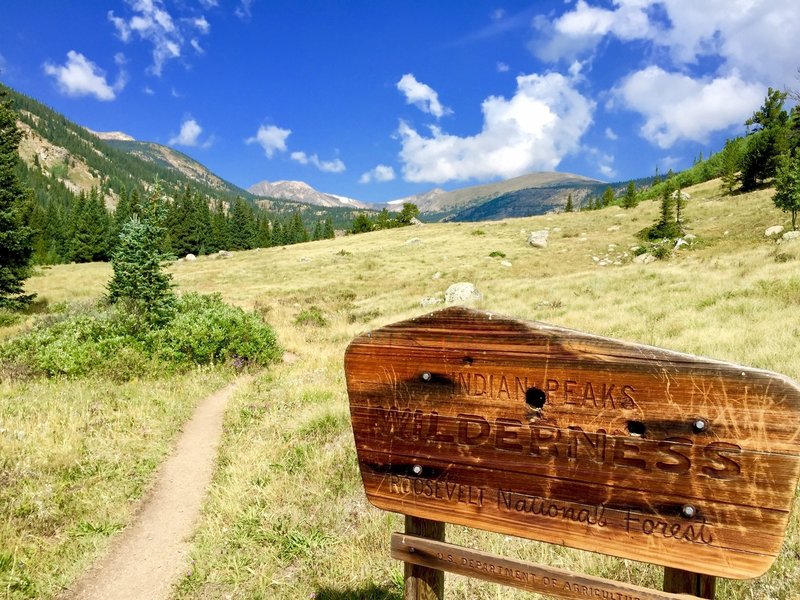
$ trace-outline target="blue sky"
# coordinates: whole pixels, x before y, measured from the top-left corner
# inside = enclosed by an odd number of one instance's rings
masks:
[[[122,130],[138,139],[171,145],[196,159],[221,176],[244,188],[260,180],[302,180],[322,191],[369,201],[384,201],[438,187],[452,189],[536,171],[559,170],[613,182],[689,166],[697,155],[719,150],[727,137],[744,133],[743,122],[761,105],[768,87],[798,88],[800,12],[795,0],[615,0],[512,2],[457,1],[149,0],[32,0],[5,3],[0,29],[0,80],[48,105],[95,131]]]

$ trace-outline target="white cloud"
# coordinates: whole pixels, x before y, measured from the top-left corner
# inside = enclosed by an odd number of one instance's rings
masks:
[[[754,80],[773,87],[783,87],[796,68],[797,56],[785,49],[794,47],[800,35],[800,12],[796,7],[796,0],[703,0],[614,0],[612,8],[604,8],[579,0],[573,8],[554,20],[539,16],[535,24],[540,36],[529,45],[534,53],[546,60],[571,59],[580,54],[595,49],[605,36],[610,35],[622,41],[645,40],[657,47],[665,48],[676,67],[694,66],[703,56],[723,59],[719,75],[727,75],[736,69],[747,80]]]
[[[249,20],[252,15],[252,5],[255,0],[241,0],[234,12],[236,16],[243,20]]]
[[[453,112],[448,108],[443,106],[439,101],[437,92],[427,85],[416,80],[413,74],[408,74],[403,75],[396,85],[397,89],[405,95],[407,104],[413,104],[422,111],[431,114],[438,119],[443,116]]]
[[[258,143],[263,149],[267,158],[272,158],[276,152],[285,152],[287,149],[286,140],[291,133],[290,129],[283,129],[273,125],[265,126],[261,125],[254,137],[248,138],[246,144]]]
[[[208,21],[202,16],[193,19],[192,23],[200,32],[204,34],[208,34],[210,30],[210,25]]]
[[[605,137],[610,140],[614,141],[618,140],[619,135],[615,132],[609,127],[608,126],[605,130]]]
[[[187,35],[190,31],[196,31],[202,34],[209,34],[211,24],[202,16],[175,20],[166,9],[163,0],[125,0],[132,12],[132,16],[125,18],[118,16],[112,11],[107,12],[108,19],[113,25],[120,39],[124,42],[130,42],[134,35],[152,45],[153,64],[148,68],[150,72],[157,76],[161,75],[165,64],[170,60],[180,58]],[[191,39],[190,43],[198,52],[202,52],[196,39]],[[202,4],[208,5],[207,1]]]
[[[663,148],[669,148],[681,138],[705,143],[710,133],[725,130],[734,125],[742,124],[763,99],[764,91],[760,84],[744,82],[734,71],[730,76],[704,79],[694,79],[684,74],[667,72],[659,67],[651,66],[630,75],[613,91],[614,96],[627,108],[637,111],[644,116],[645,122],[640,131],[642,136]]]
[[[104,101],[114,100],[116,96],[126,85],[128,79],[122,68],[116,82],[112,86],[107,82],[105,72],[81,53],[70,50],[67,54],[67,62],[63,65],[56,65],[48,62],[43,65],[44,72],[48,75],[54,77],[61,92],[69,96],[77,97],[84,96],[93,96],[99,100]],[[118,54],[116,58],[118,65],[120,59]]]
[[[200,0],[200,4],[205,8],[208,9],[213,8],[218,6],[218,0]]]
[[[213,142],[213,137],[208,138],[205,142],[201,142],[200,139],[203,129],[195,119],[191,118],[186,118],[182,124],[179,134],[169,139],[169,145],[180,145],[190,147],[198,147],[207,148],[211,146]]]
[[[517,176],[532,170],[554,170],[565,156],[580,149],[580,139],[591,124],[594,102],[580,94],[572,85],[572,81],[557,72],[544,75],[531,74],[517,77],[517,91],[511,99],[492,96],[482,102],[484,122],[481,132],[473,136],[463,137],[447,134],[437,127],[430,127],[431,137],[424,137],[403,121],[398,130],[402,146],[400,155],[405,180],[415,182],[443,183],[447,181]]]
[[[498,72],[508,72],[510,69],[509,65],[499,60],[496,64],[496,68]]]
[[[299,151],[291,152],[290,158],[295,161],[303,165],[311,164],[318,168],[320,171],[332,173],[340,173],[346,170],[345,164],[339,158],[329,161],[323,161],[315,154],[309,156],[305,152]]]
[[[4,56],[0,53],[0,73],[1,73],[7,69],[7,61]]]
[[[359,183],[366,184],[374,181],[377,182],[386,182],[394,180],[396,177],[395,172],[392,166],[380,164],[369,171],[363,173],[359,179]]]
[[[204,54],[204,49],[200,45],[198,40],[193,38],[190,42],[190,44],[197,54]]]
[[[505,9],[499,8],[500,9],[495,9],[490,15],[491,20],[494,21],[499,21],[503,19],[506,15],[506,13]]]

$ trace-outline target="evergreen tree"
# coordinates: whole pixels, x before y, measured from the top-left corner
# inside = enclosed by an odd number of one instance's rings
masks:
[[[574,208],[572,195],[571,192],[568,196],[567,201],[565,207],[565,212],[573,212]]]
[[[678,231],[682,235],[684,231],[683,226],[684,222],[683,213],[688,199],[685,197],[680,185],[678,185],[676,191],[674,192],[675,200],[675,221]]]
[[[600,207],[610,206],[614,200],[614,192],[610,186],[604,190],[602,197],[602,204]]]
[[[327,217],[324,223],[323,231],[323,235],[324,239],[335,239],[335,231],[332,224],[330,217]]]
[[[786,212],[790,212],[792,221],[792,229],[797,230],[797,216],[800,209],[800,157],[796,156],[792,157],[787,154],[782,156],[780,161],[775,180],[775,193],[773,200],[775,206]]]
[[[420,212],[418,207],[412,203],[403,203],[402,209],[396,218],[398,226],[406,226],[411,224],[413,219],[417,218]]]
[[[70,238],[70,260],[80,263],[84,262],[103,261],[109,259],[109,245],[111,234],[110,219],[96,188],[93,188],[88,198],[82,195],[74,208],[72,220],[72,234]]]
[[[302,243],[308,241],[309,238],[308,233],[303,223],[299,212],[294,212],[290,221],[288,229],[288,233],[285,229],[285,234],[288,238],[286,243],[291,244]]]
[[[262,248],[267,248],[273,245],[269,217],[266,215],[260,215],[258,218],[257,247]]]
[[[356,234],[361,233],[368,232],[373,230],[373,224],[368,215],[364,213],[358,213],[353,220],[351,228],[351,233]]]
[[[230,233],[230,227],[228,219],[226,215],[225,206],[221,198],[217,198],[210,218],[211,222],[211,235],[214,247],[218,250],[228,250],[231,244]]]
[[[625,194],[622,200],[622,207],[628,209],[633,208],[637,205],[636,190],[634,182],[630,181],[627,186]]]
[[[376,217],[375,222],[375,229],[388,229],[392,227],[396,226],[396,222],[392,219],[387,209],[384,207]]]
[[[113,276],[107,287],[107,300],[112,303],[123,303],[132,314],[143,321],[142,325],[146,327],[163,326],[174,316],[176,297],[171,285],[171,276],[163,271],[162,264],[168,257],[162,250],[166,233],[166,209],[160,185],[157,181],[143,210],[141,220],[136,214],[124,225],[118,245],[112,256]]]
[[[748,143],[741,164],[741,174],[742,190],[747,191],[754,189],[760,184],[775,176],[778,165],[780,155],[788,149],[788,128],[789,116],[782,106],[788,94],[769,88],[764,104],[746,122],[746,126],[755,128],[749,137]]]
[[[231,208],[230,219],[230,249],[241,250],[247,250],[255,247],[257,235],[257,224],[255,215],[252,206],[242,198],[236,197]]]
[[[740,145],[729,139],[728,138],[722,151],[720,159],[720,167],[723,193],[727,195],[731,195],[738,182],[738,173],[740,168],[741,154],[739,150]]]
[[[31,231],[22,221],[20,211],[26,195],[17,175],[15,167],[19,159],[18,148],[22,133],[17,126],[17,116],[4,89],[0,87],[0,308],[19,309],[30,303],[36,295],[23,293],[23,283],[30,273],[29,267],[33,251]]]

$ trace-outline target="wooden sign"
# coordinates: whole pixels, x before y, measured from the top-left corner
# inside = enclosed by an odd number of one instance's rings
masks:
[[[362,478],[369,501],[378,508],[717,576],[749,579],[765,572],[780,551],[800,471],[800,386],[773,373],[462,308],[451,308],[358,336],[347,349],[345,362],[353,428]]]
[[[616,581],[576,573],[544,565],[502,557],[418,536],[398,533],[392,533],[391,552],[392,558],[439,571],[444,571],[475,578],[525,590],[564,600],[595,598],[602,598],[622,600],[698,600],[696,596],[659,591]]]

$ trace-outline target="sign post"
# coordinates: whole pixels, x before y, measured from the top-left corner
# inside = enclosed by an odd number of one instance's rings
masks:
[[[769,372],[457,307],[388,326],[356,338],[347,349],[345,363],[354,435],[362,478],[369,501],[378,508],[407,515],[407,534],[414,533],[414,519],[453,523],[666,566],[665,591],[713,597],[713,577],[750,578],[764,574],[780,551],[800,470],[800,388],[793,381]],[[553,597],[581,597],[580,589],[572,596],[557,595],[572,591],[572,582],[561,575]],[[448,564],[434,564],[438,570],[450,570]],[[443,532],[427,537],[443,540]]]

